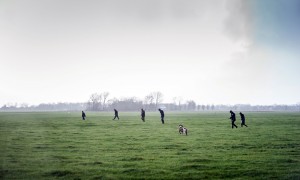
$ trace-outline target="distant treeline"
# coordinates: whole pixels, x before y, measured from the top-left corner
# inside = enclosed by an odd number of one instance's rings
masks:
[[[1,111],[80,111],[85,109],[86,107],[86,103],[41,103],[43,104],[36,105],[32,105],[30,106],[26,104],[19,104],[21,105],[15,104],[11,104],[5,105],[0,108]]]
[[[1,107],[0,111],[83,111],[113,111],[113,109],[117,109],[120,111],[138,111],[142,108],[148,111],[157,111],[158,107],[164,109],[168,111],[227,111],[231,110],[238,111],[300,111],[300,103],[293,105],[254,105],[247,104],[225,105],[203,104],[198,104],[193,100],[188,100],[184,101],[181,97],[174,97],[172,103],[163,103],[163,94],[158,91],[156,92],[152,92],[145,96],[143,101],[135,97],[130,97],[119,99],[115,98],[111,99],[108,99],[109,95],[109,92],[95,93],[91,94],[90,97],[86,103],[46,103],[40,104],[36,106],[23,103],[24,104],[7,104]]]
[[[227,111],[231,110],[236,111],[300,111],[300,104],[290,105],[255,105],[243,104],[229,105],[197,104],[193,101],[188,101],[182,104],[169,103],[151,104],[146,104],[139,100],[130,98],[119,100],[115,99],[105,104],[92,104],[91,102],[83,103],[51,103],[45,104],[45,103],[34,106],[22,105],[15,104],[5,105],[0,108],[0,111],[80,111],[84,110],[91,111],[113,111],[114,107],[120,111],[139,111],[142,107],[147,111],[155,111],[159,108],[162,108],[168,111]]]

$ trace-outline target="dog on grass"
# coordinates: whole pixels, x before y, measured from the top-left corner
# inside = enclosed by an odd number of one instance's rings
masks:
[[[184,125],[179,125],[179,132],[180,134],[184,134],[187,135],[188,133],[188,129],[184,127],[182,126]]]

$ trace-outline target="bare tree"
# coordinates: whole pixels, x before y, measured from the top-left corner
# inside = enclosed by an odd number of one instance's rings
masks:
[[[109,92],[103,92],[101,95],[103,99],[102,108],[103,111],[106,107],[106,102],[109,95]]]
[[[210,105],[208,103],[206,106],[207,111],[208,110],[210,110]]]
[[[28,108],[29,106],[29,104],[27,103],[23,103],[19,106],[22,108]]]
[[[127,97],[129,98],[125,98],[118,100],[120,99],[113,99],[111,104],[111,108],[115,108],[119,110],[126,111],[136,110],[142,107],[143,102],[138,99],[135,97]]]
[[[214,104],[211,105],[211,110],[213,111],[215,108]]]
[[[183,98],[181,97],[173,97],[173,103],[177,106],[176,110],[182,110],[182,104]]]
[[[197,111],[200,111],[201,109],[201,105],[197,105]]]
[[[149,106],[145,109],[151,109],[154,99],[154,98],[152,94],[150,94],[146,96],[144,100],[144,101],[145,106]]]
[[[181,97],[179,97],[177,98],[178,102],[179,110],[182,110],[182,104],[183,98]]]
[[[88,110],[96,111],[100,110],[101,106],[102,95],[95,93],[93,93],[90,97],[89,101],[88,102]]]
[[[151,95],[153,96],[155,103],[156,110],[158,108],[159,102],[160,104],[163,100],[163,94],[161,92],[157,91],[158,92],[152,92]]]
[[[173,99],[173,110],[178,110],[177,101],[177,97],[173,97],[172,101]]]
[[[195,101],[191,100],[187,101],[187,110],[195,110],[196,109],[196,105]]]
[[[176,105],[177,105],[177,97],[173,97],[172,100],[173,100],[173,104]]]
[[[115,103],[116,105],[119,101],[120,100],[114,97],[115,98],[107,100],[107,103],[108,109],[113,110],[114,108],[118,108],[119,107],[115,107]]]
[[[300,103],[299,101],[296,105],[297,108],[300,112]]]

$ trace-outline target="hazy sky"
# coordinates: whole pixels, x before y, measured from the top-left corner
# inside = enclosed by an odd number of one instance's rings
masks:
[[[173,97],[181,97],[185,100],[193,99],[198,103],[221,104],[249,103],[254,104],[294,104],[300,101],[300,0],[80,0],[0,0],[0,105],[11,102],[35,104],[46,102],[87,102],[91,93],[107,91],[111,93],[109,98],[117,98],[134,96],[142,99],[152,91],[161,91],[164,95],[164,102],[171,102]]]

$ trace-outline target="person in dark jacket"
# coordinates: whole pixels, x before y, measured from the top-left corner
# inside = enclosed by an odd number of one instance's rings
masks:
[[[118,118],[119,121],[118,111],[115,109],[114,108],[115,115],[113,119],[114,121],[116,117],[117,118]]]
[[[234,122],[236,121],[236,117],[234,112],[231,110],[230,111],[231,117],[230,117],[232,125],[232,128],[236,127],[237,129],[237,127]]]
[[[245,123],[245,118],[244,114],[240,112],[241,120],[241,126],[242,128],[244,124],[247,128],[248,127]]]
[[[161,115],[161,121],[163,125],[164,123],[164,111],[162,109],[158,109]]]
[[[141,109],[141,118],[144,123],[145,121],[145,110]]]
[[[82,120],[85,120],[86,114],[85,115],[84,111],[82,111]]]

